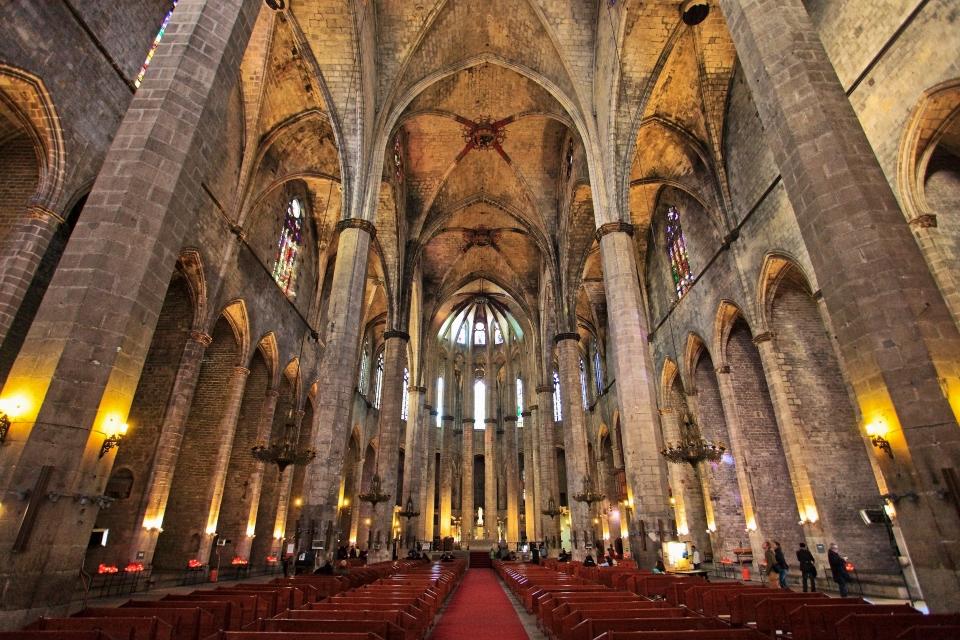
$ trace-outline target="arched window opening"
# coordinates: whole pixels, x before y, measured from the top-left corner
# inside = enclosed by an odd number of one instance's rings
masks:
[[[134,478],[132,471],[127,468],[121,468],[113,473],[108,480],[104,493],[108,497],[118,500],[124,500],[130,497],[133,488]]]
[[[475,418],[474,429],[485,429],[485,410],[486,406],[485,397],[485,382],[481,379],[477,379],[474,386],[474,420]]]
[[[374,395],[374,405],[378,410],[381,405],[382,388],[384,367],[384,356],[382,350],[378,355],[376,363]]]
[[[599,394],[603,392],[603,372],[601,359],[598,342],[594,338],[593,345],[594,350],[593,357],[593,361],[594,375],[597,392]]]
[[[402,420],[408,420],[409,400],[409,393],[408,389],[409,383],[409,370],[405,366],[404,370],[402,394],[401,417]]]
[[[518,377],[516,381],[516,400],[517,422],[517,427],[520,428],[524,427],[523,420],[523,409],[524,405],[523,398],[523,385],[522,380]]]
[[[292,198],[288,205],[278,241],[278,250],[273,272],[274,279],[285,295],[292,299],[296,294],[295,289],[298,261],[301,246],[304,212],[298,198]]]
[[[474,345],[486,345],[486,327],[482,321],[475,322],[474,335]]]
[[[362,395],[366,395],[368,389],[369,377],[369,361],[370,357],[369,350],[369,341],[365,341],[362,349],[359,375],[358,382],[358,389]]]
[[[672,204],[667,211],[665,233],[666,245],[671,267],[671,274],[677,297],[680,298],[689,290],[693,283],[693,278],[690,268],[679,212]]]
[[[554,390],[553,395],[553,399],[554,419],[556,423],[562,421],[561,399],[560,392],[560,382],[559,373],[554,369],[553,376],[553,386]]]
[[[587,388],[585,366],[582,356],[579,360],[579,371],[581,391],[583,405],[585,409],[588,408],[588,403]]]
[[[465,345],[467,341],[466,327],[467,323],[462,321],[456,339],[457,344]]]
[[[436,409],[437,413],[436,418],[436,427],[439,428],[442,426],[442,417],[444,409],[443,401],[444,397],[444,380],[442,376],[437,378],[436,393]]]
[[[493,326],[494,326],[494,340],[496,345],[500,345],[504,343],[504,339],[499,324],[495,322]]]
[[[157,34],[154,39],[152,44],[134,82],[134,87],[138,89],[141,85],[146,72],[158,47],[159,44],[163,37],[171,19],[173,12],[179,0],[173,0],[170,8],[163,20]]]

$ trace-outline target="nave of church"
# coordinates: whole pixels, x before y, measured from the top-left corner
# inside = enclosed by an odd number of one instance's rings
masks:
[[[370,571],[350,589],[445,576],[463,588],[482,579],[460,560],[498,550],[504,559],[481,588],[522,599],[516,562],[543,560],[547,577],[604,585],[625,597],[669,597],[635,582],[619,588],[580,568],[607,555],[626,569],[798,590],[815,571],[820,593],[919,604],[937,615],[960,611],[960,222],[960,17],[952,0],[131,0],[122,3],[14,0],[0,6],[0,631],[74,613],[101,595],[128,595],[236,579],[260,584],[291,572]]]

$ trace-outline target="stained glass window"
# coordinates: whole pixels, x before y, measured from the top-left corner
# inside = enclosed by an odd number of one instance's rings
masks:
[[[144,62],[139,71],[137,76],[134,81],[134,87],[139,88],[142,82],[148,67],[149,66],[161,40],[162,39],[171,19],[173,12],[176,7],[178,0],[173,0],[172,5],[162,21],[160,28],[153,41]]]
[[[596,339],[594,339],[593,344],[594,351],[593,356],[593,362],[595,382],[598,394],[603,392],[603,372],[600,352],[598,343]]]
[[[384,366],[384,358],[382,350],[377,358],[376,365],[374,395],[374,406],[379,409],[381,405],[382,390]]]
[[[294,298],[296,294],[295,289],[298,261],[301,245],[304,213],[301,203],[297,198],[293,198],[288,205],[279,238],[277,256],[273,271],[273,276],[278,285],[289,298]]]
[[[691,272],[679,212],[672,204],[667,210],[666,217],[665,237],[667,250],[670,261],[672,279],[678,298],[682,297],[693,284],[693,276]]]
[[[555,422],[560,422],[562,419],[561,400],[560,389],[560,380],[558,372],[555,370],[553,373],[553,386],[554,390],[553,395],[553,400],[554,418]]]
[[[457,344],[466,344],[467,339],[466,332],[466,321],[460,324],[460,328],[458,333],[456,339]]]
[[[523,384],[521,379],[517,377],[516,384],[516,394],[517,416],[517,424],[518,428],[523,428],[523,409],[524,405],[523,398]]]
[[[402,147],[400,137],[398,134],[394,139],[393,157],[395,176],[398,182],[402,181],[404,177]]]
[[[585,366],[584,363],[583,358],[579,358],[579,371],[581,391],[583,405],[585,409],[588,408],[588,403],[587,390]]]
[[[443,404],[444,394],[444,381],[443,377],[438,377],[436,391],[436,409],[437,413],[436,418],[436,425],[439,429],[442,425],[442,417],[444,408]]]
[[[409,393],[408,389],[409,383],[409,370],[405,366],[404,373],[402,394],[401,417],[402,420],[407,420],[408,416],[409,402]]]
[[[484,323],[479,321],[475,323],[474,334],[474,345],[486,345],[486,329]]]
[[[481,379],[477,379],[474,388],[474,420],[475,418],[474,429],[485,429],[485,404],[485,382]]]
[[[358,388],[361,393],[365,395],[368,389],[369,373],[369,342],[365,341],[362,349],[361,360],[359,375]]]
[[[495,344],[498,345],[503,344],[504,340],[502,333],[500,329],[499,323],[494,322],[494,332]]]

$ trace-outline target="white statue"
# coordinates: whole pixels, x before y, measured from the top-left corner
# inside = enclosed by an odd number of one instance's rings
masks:
[[[477,525],[480,526],[484,526],[484,524],[483,507],[478,507],[477,512]]]

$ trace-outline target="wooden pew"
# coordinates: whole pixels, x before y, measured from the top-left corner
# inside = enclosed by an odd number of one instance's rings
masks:
[[[729,626],[716,618],[690,617],[673,617],[669,618],[650,618],[646,619],[626,618],[585,619],[572,628],[563,630],[562,640],[591,640],[604,633],[614,631],[691,631],[715,629],[729,630]]]
[[[769,640],[767,637],[752,629],[708,629],[704,630],[656,631],[608,631],[597,636],[594,640]]]
[[[322,620],[308,619],[293,619],[289,618],[281,619],[274,618],[259,621],[257,631],[283,632],[299,634],[306,633],[325,632],[374,633],[385,640],[406,640],[406,633],[401,628],[388,621],[378,620],[342,620],[326,619]]]
[[[175,640],[172,626],[158,618],[128,617],[126,618],[41,618],[27,627],[27,631],[101,631],[113,640]]]
[[[789,613],[790,629],[793,635],[794,640],[833,640],[837,638],[836,629],[839,621],[851,614],[860,613],[868,613],[876,615],[893,614],[910,614],[918,616],[923,616],[920,612],[907,605],[840,605],[830,606],[825,603],[817,604],[804,604]]]
[[[405,629],[401,624],[401,612],[391,610],[379,611],[366,610],[362,611],[315,611],[303,609],[299,610],[289,610],[278,615],[279,618],[305,620],[335,620],[339,621],[362,620],[384,621],[401,630],[405,635],[406,640],[417,640],[421,634],[417,629],[412,627]]]
[[[159,602],[171,602],[181,604],[185,606],[200,606],[201,603],[211,602],[230,603],[230,630],[239,630],[244,626],[253,622],[257,619],[259,596],[255,594],[241,594],[233,595],[208,591],[197,591],[190,594],[169,594],[163,597]]]
[[[221,631],[216,640],[384,640],[379,636],[373,633],[330,632],[304,633],[293,634],[281,632],[234,631],[230,632]]]
[[[101,607],[84,609],[74,615],[75,618],[128,618],[132,617],[145,618],[154,617],[163,621],[171,626],[174,640],[201,640],[219,630],[214,624],[214,618],[209,612],[196,606],[189,608],[185,606],[181,608],[148,608],[132,610],[130,609]]]
[[[898,636],[898,640],[956,640],[960,635],[960,625],[948,625],[946,626],[920,626],[914,627],[905,631]]]
[[[836,626],[836,636],[845,640],[895,640],[904,632],[916,627],[945,626],[953,625],[960,628],[960,614],[940,614],[926,615],[919,618],[913,614],[894,614],[878,615],[871,613],[851,614],[839,621]]]
[[[190,602],[189,606],[203,609],[209,612],[213,618],[214,630],[205,635],[221,630],[231,630],[232,618],[231,612],[233,606],[231,602],[217,601],[197,601]],[[131,615],[140,615],[139,610],[153,608],[170,608],[174,609],[187,607],[188,603],[157,600],[130,600],[120,605],[120,609],[134,609],[139,611]]]
[[[801,606],[809,604],[813,605],[834,606],[872,606],[865,601],[853,602],[847,600],[828,598],[805,598],[801,596],[792,598],[788,597],[769,598],[758,603],[755,609],[756,630],[769,634],[775,634],[778,630],[786,632],[791,629],[790,614]]]
[[[825,594],[801,594],[785,591],[765,589],[764,591],[739,592],[732,600],[731,605],[730,621],[732,625],[738,625],[742,626],[756,621],[757,617],[756,607],[762,602],[782,598],[787,598],[795,600],[815,600],[826,599]],[[864,603],[865,601],[856,598],[855,602]]]
[[[33,631],[0,631],[0,640],[125,640],[125,638],[114,638],[99,630],[83,631],[49,630],[45,630],[39,631],[35,630]]]

